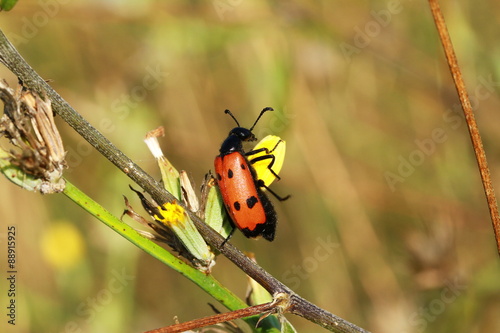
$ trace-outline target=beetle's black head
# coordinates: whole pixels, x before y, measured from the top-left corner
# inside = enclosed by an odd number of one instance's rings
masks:
[[[237,127],[232,129],[227,137],[222,144],[220,150],[221,155],[226,155],[238,151],[243,153],[243,149],[242,142],[247,141],[255,141],[256,137],[249,129],[241,127]]]
[[[250,129],[245,128],[241,127],[236,127],[230,131],[228,136],[232,136],[233,135],[237,137],[242,141],[256,141],[256,137],[255,136]]]

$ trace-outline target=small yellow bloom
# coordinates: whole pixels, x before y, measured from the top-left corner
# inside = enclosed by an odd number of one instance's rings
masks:
[[[175,203],[166,203],[162,206],[157,207],[161,216],[157,215],[154,216],[155,219],[172,230],[185,247],[198,262],[198,268],[209,272],[214,263],[213,261],[214,255],[197,229],[185,211],[183,207],[174,202]]]
[[[154,218],[161,222],[169,227],[179,226],[179,224],[185,223],[187,216],[186,216],[184,208],[177,204],[173,203],[167,203],[162,206],[158,207],[162,216],[162,217],[155,215]]]

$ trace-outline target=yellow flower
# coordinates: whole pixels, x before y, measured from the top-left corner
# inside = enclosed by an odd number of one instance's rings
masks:
[[[213,263],[214,255],[199,232],[198,231],[182,206],[175,203],[166,203],[162,206],[157,207],[160,213],[153,216],[155,219],[172,230],[182,243],[187,250],[200,262],[200,268],[209,271]]]
[[[85,244],[79,230],[72,224],[65,221],[61,221],[49,226],[42,235],[40,245],[43,258],[51,265],[58,269],[68,269],[75,265],[83,258],[85,251]]]

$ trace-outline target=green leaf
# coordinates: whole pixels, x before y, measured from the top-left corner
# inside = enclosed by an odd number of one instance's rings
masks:
[[[297,333],[297,331],[295,329],[287,319],[283,316],[280,319],[282,325],[281,329],[281,333]]]
[[[226,212],[220,192],[219,188],[215,186],[210,187],[206,202],[205,213],[205,222],[209,225],[220,234],[225,238],[227,238],[231,231],[232,227]]]
[[[182,196],[180,180],[180,174],[177,170],[164,155],[158,141],[158,137],[164,136],[163,127],[160,127],[156,129],[149,132],[146,136],[144,141],[157,161],[161,172],[162,180],[164,184],[164,188],[169,192],[175,196],[178,200],[182,200]]]
[[[9,11],[14,7],[18,0],[2,0],[0,3],[0,11]]]

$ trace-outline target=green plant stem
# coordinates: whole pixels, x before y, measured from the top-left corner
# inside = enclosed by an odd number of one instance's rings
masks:
[[[124,154],[78,113],[29,66],[6,37],[0,29],[0,61],[23,82],[24,86],[42,95],[46,95],[52,102],[52,106],[54,111],[97,150],[130,178],[145,190],[156,202],[161,204],[175,200],[174,196],[166,191],[162,186]],[[273,295],[279,292],[290,295],[292,313],[299,315],[333,332],[350,333],[367,331],[337,316],[318,307],[296,294],[289,288],[279,281],[250,259],[228,241],[222,248],[221,246],[225,239],[186,208],[191,219],[205,239],[212,247],[216,248],[243,271],[261,285]]]
[[[134,229],[113,215],[67,180],[66,181],[66,186],[63,192],[67,197],[123,237],[153,257],[181,274],[193,282],[230,310],[239,310],[247,307],[247,304],[222,285],[211,275],[207,275],[199,271],[173,255],[169,251],[141,235]],[[258,317],[249,317],[248,320],[249,325],[253,326],[257,323]]]

